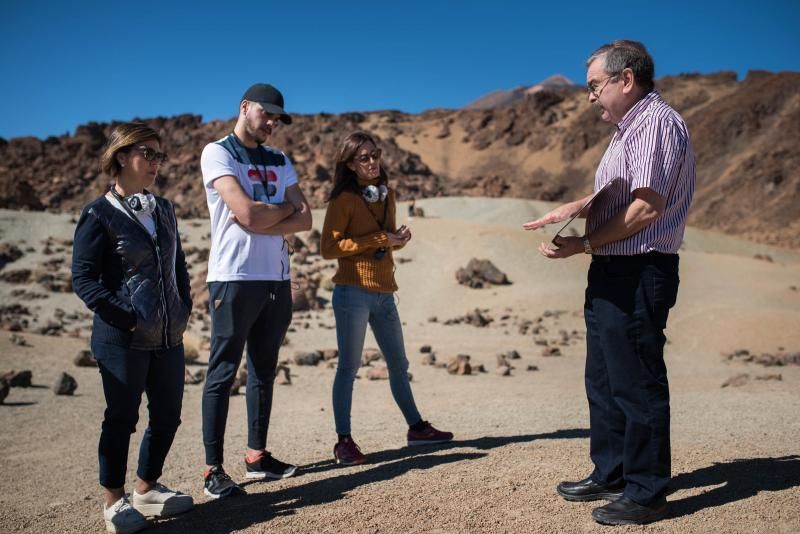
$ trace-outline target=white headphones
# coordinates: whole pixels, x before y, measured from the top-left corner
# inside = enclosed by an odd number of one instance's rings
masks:
[[[385,185],[381,184],[380,186],[370,185],[367,186],[362,189],[362,195],[364,199],[368,202],[373,203],[380,201],[384,201],[388,195],[388,189]]]
[[[112,194],[120,203],[124,202],[133,212],[141,212],[145,214],[152,214],[155,212],[157,205],[156,199],[154,195],[148,192],[144,193],[136,193],[127,197],[123,197],[117,192],[115,187],[113,185],[110,189]]]
[[[142,212],[145,214],[153,214],[157,206],[155,196],[149,193],[137,193],[124,199],[125,201],[134,212]]]

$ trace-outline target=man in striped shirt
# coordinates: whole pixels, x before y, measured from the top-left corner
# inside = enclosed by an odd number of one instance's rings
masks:
[[[586,235],[579,237],[556,237],[554,248],[542,242],[538,251],[547,258],[566,258],[579,253],[592,254],[584,311],[587,328],[587,353],[585,381],[590,410],[590,455],[595,468],[588,478],[577,482],[561,482],[556,491],[568,501],[611,500],[592,512],[593,519],[603,524],[642,524],[663,518],[666,514],[666,495],[670,474],[670,412],[667,374],[663,356],[664,330],[670,308],[675,304],[678,287],[678,255],[695,184],[695,160],[685,121],[653,90],[654,63],[643,44],[632,41],[616,41],[598,48],[587,60],[587,85],[590,103],[597,107],[603,119],[617,127],[597,170],[594,183],[596,192],[611,180],[617,182],[597,195],[587,213]],[[561,206],[523,227],[530,230],[567,219],[583,208],[590,197]]]

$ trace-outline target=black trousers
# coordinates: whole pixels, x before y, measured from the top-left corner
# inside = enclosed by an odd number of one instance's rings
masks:
[[[139,409],[143,392],[147,395],[149,420],[141,442],[138,460],[137,476],[142,480],[155,481],[161,477],[164,463],[180,423],[185,368],[183,344],[169,349],[149,351],[135,350],[111,344],[93,342],[91,347],[98,363],[106,404],[98,448],[99,468],[99,481],[102,486],[113,489],[124,487],[131,434],[135,431],[139,416]]]
[[[625,484],[624,496],[640,504],[648,505],[665,495],[671,472],[669,390],[663,348],[666,340],[664,333],[670,308],[675,304],[679,282],[678,270],[679,260],[676,254],[649,253],[635,256],[597,256],[593,258],[589,271],[584,310],[587,332],[587,351],[585,382],[590,411],[590,455],[595,467],[591,477],[595,482],[606,485]]]
[[[230,390],[247,344],[247,377],[246,394],[248,429],[248,448],[265,449],[271,409],[274,382],[279,350],[291,321],[292,309],[290,281],[243,281],[239,282],[209,282],[209,305],[212,324],[210,357],[202,402],[203,438],[207,465],[223,464],[224,435],[229,407]]]

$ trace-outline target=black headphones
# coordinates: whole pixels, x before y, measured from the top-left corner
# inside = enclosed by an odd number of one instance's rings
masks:
[[[366,201],[370,203],[374,203],[379,201],[383,201],[387,198],[388,194],[388,188],[382,184],[378,186],[370,185],[362,188],[362,196]]]

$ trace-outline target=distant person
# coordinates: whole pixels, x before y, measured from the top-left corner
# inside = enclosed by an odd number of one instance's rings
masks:
[[[233,132],[203,149],[201,164],[211,222],[211,244],[208,267],[209,306],[212,326],[210,355],[202,402],[203,434],[206,461],[204,493],[213,498],[227,497],[245,493],[243,488],[231,480],[223,468],[223,448],[230,393],[246,344],[247,348],[247,375],[246,394],[248,431],[245,465],[247,479],[282,479],[293,475],[297,467],[274,458],[266,448],[278,354],[292,317],[292,303],[288,246],[284,235],[311,229],[311,214],[291,161],[282,151],[265,145],[275,129],[292,121],[285,111],[283,95],[270,84],[255,84],[246,91],[240,101],[238,119]]]
[[[393,251],[404,247],[412,237],[407,226],[396,227],[395,192],[387,187],[388,178],[380,163],[381,152],[372,136],[358,131],[348,136],[337,153],[333,188],[330,194],[321,239],[321,254],[325,259],[338,259],[338,268],[333,280],[335,284],[332,301],[335,316],[339,358],[333,389],[333,410],[338,439],[333,451],[336,462],[345,465],[361,464],[368,460],[351,436],[351,410],[354,379],[360,366],[367,325],[370,325],[387,363],[391,392],[409,427],[407,438],[408,445],[436,444],[452,440],[454,434],[438,430],[420,416],[411,391],[401,323],[395,303],[394,293],[398,288],[394,278]]]
[[[104,521],[109,532],[134,532],[149,526],[144,516],[169,516],[189,510],[193,505],[192,497],[170,489],[158,482],[180,420],[185,371],[183,337],[192,307],[189,278],[173,208],[170,202],[147,191],[167,157],[161,150],[161,139],[157,132],[141,122],[118,125],[111,134],[102,159],[102,170],[116,180],[110,190],[84,207],[76,228],[73,245],[72,282],[75,293],[94,313],[91,348],[99,367],[106,403],[99,444],[99,481],[104,490]],[[124,492],[130,438],[137,425],[142,392],[147,392],[149,421],[141,442],[136,481],[131,499]]]
[[[682,117],[663,100],[654,87],[654,62],[642,43],[622,40],[601,46],[587,59],[588,98],[606,120],[617,127],[595,176],[594,190],[619,176],[623,184],[621,193],[596,200],[589,213],[584,237],[557,237],[555,249],[541,243],[538,251],[547,258],[566,258],[579,253],[592,254],[584,311],[587,333],[587,354],[585,382],[590,412],[590,454],[595,470],[584,481],[559,483],[557,492],[569,501],[612,500],[592,512],[593,519],[604,524],[641,524],[665,518],[667,487],[671,476],[669,387],[663,353],[668,312],[675,305],[678,288],[678,254],[695,185],[695,161],[689,134]],[[583,206],[584,199],[563,205],[523,227],[530,230],[567,219]]]

